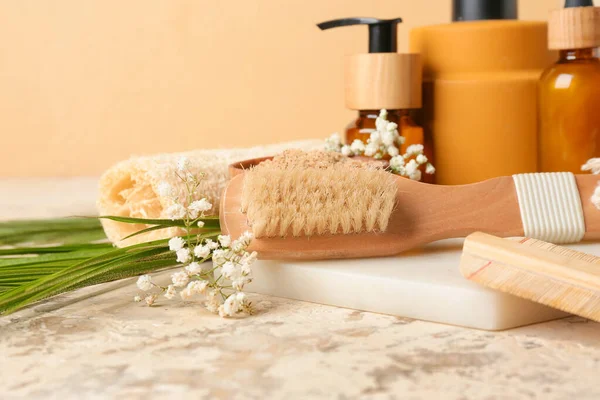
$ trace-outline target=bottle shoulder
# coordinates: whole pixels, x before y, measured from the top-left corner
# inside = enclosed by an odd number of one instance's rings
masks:
[[[542,85],[547,84],[551,84],[558,88],[582,81],[584,80],[590,83],[596,83],[600,85],[600,60],[596,59],[591,61],[572,63],[556,63],[544,70],[540,77],[540,82]]]

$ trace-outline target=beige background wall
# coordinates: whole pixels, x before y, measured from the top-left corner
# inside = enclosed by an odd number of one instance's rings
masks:
[[[243,146],[295,139],[323,137],[344,127],[354,114],[344,109],[342,73],[343,54],[367,51],[367,27],[357,27],[321,32],[314,25],[318,22],[343,16],[404,17],[405,23],[399,27],[399,50],[406,50],[407,32],[412,26],[447,22],[450,17],[450,0],[71,0],[2,0],[0,6],[0,176],[66,176],[98,174],[113,163],[132,154],[178,151],[195,148]],[[520,19],[546,19],[548,10],[557,6],[560,0],[520,0]]]

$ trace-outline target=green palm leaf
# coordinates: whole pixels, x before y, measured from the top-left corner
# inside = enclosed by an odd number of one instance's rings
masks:
[[[96,231],[102,228],[97,219],[87,218],[71,218],[54,220],[24,221],[0,223],[0,245],[27,243],[33,243],[38,246],[11,247],[0,249],[0,313],[10,313],[35,302],[60,293],[99,283],[135,276],[175,265],[174,254],[169,250],[167,239],[143,243],[121,248],[115,248],[109,243],[90,243],[89,239],[98,240],[105,239],[104,234],[100,235]],[[108,216],[103,218],[126,223],[155,225],[136,234],[173,226],[183,226],[181,221],[116,217]],[[219,234],[217,217],[201,218],[205,225],[195,237],[216,239]],[[64,236],[69,240],[63,245],[46,246]]]

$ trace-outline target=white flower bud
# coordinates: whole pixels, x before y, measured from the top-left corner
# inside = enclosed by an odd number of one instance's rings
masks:
[[[173,273],[171,276],[173,286],[178,287],[183,287],[187,285],[189,281],[189,277],[187,273],[183,271],[178,271],[180,272]]]
[[[180,237],[174,237],[169,240],[168,244],[171,251],[177,251],[183,248],[185,244],[185,240]]]
[[[175,288],[173,285],[169,285],[167,288],[167,289],[164,294],[165,297],[170,300],[170,299],[174,298],[175,294],[177,293]]]
[[[366,146],[364,154],[369,157],[373,156],[377,153],[378,149],[378,147],[377,146],[370,143]]]
[[[398,148],[392,145],[387,148],[387,151],[390,156],[394,157],[399,155],[399,151]]]
[[[405,164],[404,158],[398,155],[396,155],[391,158],[389,162],[391,168],[393,169],[397,169]]]
[[[398,126],[397,124],[393,122],[389,122],[386,127],[386,130],[389,132],[393,132],[397,130]]]
[[[419,164],[423,164],[427,163],[428,160],[426,156],[422,154],[419,154],[416,158],[416,162]]]
[[[190,250],[186,248],[183,248],[176,251],[176,258],[177,262],[182,263],[187,263],[191,258]]]
[[[143,275],[138,278],[137,283],[136,283],[138,288],[143,291],[147,291],[150,290],[154,286],[151,280],[151,276],[149,275]]]
[[[222,247],[229,247],[231,243],[231,237],[228,235],[219,235],[218,238],[218,240]]]
[[[341,149],[341,154],[346,157],[351,155],[352,153],[350,146],[346,145],[343,145]]]
[[[363,153],[365,150],[365,143],[358,139],[355,139],[350,146],[352,151],[355,155],[359,155]]]
[[[197,262],[193,262],[184,268],[188,275],[194,275],[199,274],[202,270],[202,266]]]
[[[210,249],[208,246],[204,245],[205,246],[196,246],[194,249],[194,255],[199,258],[202,259],[203,259],[209,256],[210,254]]]
[[[388,147],[393,145],[395,140],[395,136],[394,136],[393,132],[387,131],[385,131],[381,136],[383,144]]]
[[[409,155],[415,155],[419,154],[423,152],[424,148],[422,144],[414,144],[407,147],[406,153]]]

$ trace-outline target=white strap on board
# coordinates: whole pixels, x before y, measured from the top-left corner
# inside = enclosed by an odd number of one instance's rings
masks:
[[[537,239],[554,243],[572,243],[580,241],[585,233],[585,224],[581,200],[574,174],[567,172],[557,173],[534,173],[513,175],[518,199],[524,232],[526,237]]]

